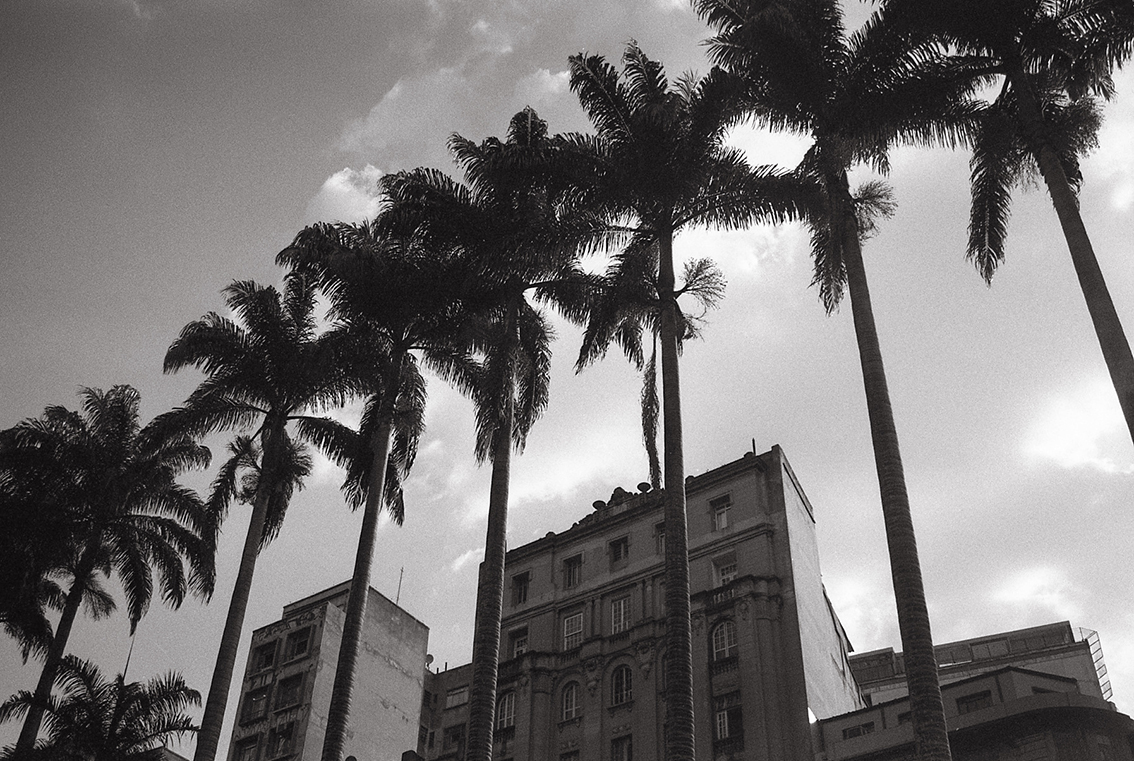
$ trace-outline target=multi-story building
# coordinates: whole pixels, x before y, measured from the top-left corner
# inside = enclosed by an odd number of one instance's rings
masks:
[[[813,510],[779,447],[760,455],[752,454],[686,481],[698,758],[812,761],[810,721],[864,707],[848,664],[849,643],[821,585]],[[495,757],[517,761],[624,761],[662,758],[665,727],[664,686],[664,533],[662,495],[641,484],[636,494],[620,489],[569,529],[507,552],[506,600],[502,625]],[[427,675],[419,753],[426,759],[460,759],[464,753],[470,668],[465,667]]]
[[[300,761],[317,761],[320,757],[345,616],[349,582],[344,583],[285,606],[281,620],[254,631],[228,761],[268,761],[284,758]],[[352,700],[352,713],[366,720],[354,722],[345,742],[345,753],[360,760],[399,758],[402,750],[416,746],[426,665],[427,627],[371,587],[369,591],[363,634],[364,648],[360,651]]]
[[[1085,630],[1076,635],[1068,621],[936,646],[947,723],[954,761],[1131,761],[1134,721],[1109,703],[1110,687],[1097,634]],[[914,740],[902,655],[889,648],[850,657],[853,673],[872,706],[819,722],[817,757],[823,761],[900,761],[914,758]]]

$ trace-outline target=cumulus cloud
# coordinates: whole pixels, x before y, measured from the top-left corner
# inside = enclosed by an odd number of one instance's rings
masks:
[[[1100,182],[1108,185],[1110,205],[1114,210],[1127,212],[1134,208],[1134,146],[1128,138],[1134,129],[1134,105],[1127,100],[1119,98],[1115,102],[1108,104],[1106,118],[1099,134],[1099,148],[1086,161],[1085,174],[1089,182]],[[1134,70],[1125,70],[1116,74],[1115,83],[1119,92],[1130,92],[1134,87]]]
[[[361,222],[376,215],[380,202],[380,196],[376,185],[383,172],[371,164],[367,164],[363,169],[357,170],[347,167],[331,175],[308,204],[306,218],[310,221],[336,221]]]
[[[874,649],[881,643],[900,641],[897,630],[894,597],[890,588],[882,588],[872,581],[861,577],[824,578],[824,583],[833,606],[857,651],[862,652]]]
[[[992,592],[991,597],[994,602],[1029,609],[1039,608],[1048,611],[1058,619],[1073,619],[1079,616],[1080,610],[1076,601],[1083,598],[1083,592],[1074,586],[1063,570],[1051,567],[1032,567],[1017,572],[1006,579]]]
[[[1026,441],[1025,451],[1034,457],[1053,461],[1066,468],[1090,467],[1107,473],[1134,473],[1134,464],[1130,460],[1129,444],[1123,417],[1113,388],[1108,378],[1095,378],[1054,398],[1042,407]]]
[[[453,560],[450,564],[450,570],[455,573],[471,563],[479,563],[484,558],[484,548],[480,547],[466,551]]]
[[[564,98],[568,92],[569,86],[569,72],[565,70],[554,73],[544,67],[534,72],[525,76],[518,81],[515,88],[516,100],[537,109],[542,105]]]

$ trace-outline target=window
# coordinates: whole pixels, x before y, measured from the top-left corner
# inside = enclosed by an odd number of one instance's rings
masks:
[[[612,740],[611,745],[611,761],[632,761],[632,736],[623,736]]]
[[[616,634],[628,630],[630,623],[630,597],[624,597],[611,601],[611,633]]]
[[[842,736],[844,740],[873,733],[875,730],[875,723],[873,721],[842,729]]]
[[[261,645],[254,649],[252,661],[252,671],[258,671],[270,668],[275,664],[276,641],[272,641]]]
[[[736,579],[737,575],[737,566],[735,561],[722,564],[716,566],[717,582],[717,586],[726,586]]]
[[[290,633],[285,640],[284,653],[283,661],[288,661],[305,656],[309,650],[312,630],[310,626],[306,628]]]
[[[956,699],[957,710],[959,714],[964,714],[992,706],[993,704],[990,691],[985,691],[961,697]]]
[[[579,686],[577,682],[570,682],[563,688],[562,699],[562,720],[566,721],[574,719],[581,715],[581,709],[579,703]]]
[[[513,606],[519,605],[526,602],[528,598],[530,576],[530,572],[525,572],[512,577],[512,602]]]
[[[563,649],[566,651],[572,650],[582,645],[583,617],[581,611],[567,616],[563,620]]]
[[[269,737],[268,758],[274,758],[288,754],[292,752],[294,748],[295,736],[295,721],[290,721],[273,727]]]
[[[656,554],[664,555],[665,551],[665,522],[655,525],[655,548]]]
[[[632,671],[628,666],[622,665],[615,669],[612,676],[611,705],[618,705],[632,701]]]
[[[280,681],[276,692],[275,709],[279,709],[289,707],[299,703],[303,678],[303,674],[296,674]]]
[[[511,657],[516,658],[528,651],[528,631],[526,627],[511,633]]]
[[[629,554],[629,546],[628,537],[623,536],[610,542],[610,558],[612,566],[624,564],[628,560]]]
[[[580,756],[578,751],[572,751],[565,753],[561,754],[558,761],[579,761]]]
[[[259,743],[259,736],[258,734],[238,741],[233,756],[233,761],[256,761]]]
[[[498,701],[496,725],[496,729],[501,729],[514,726],[515,722],[515,693],[511,691],[502,694]]]
[[[713,529],[718,531],[730,527],[730,519],[731,501],[728,495],[727,495],[710,500],[710,508],[712,512],[713,525]]]
[[[422,705],[424,708],[428,708],[431,706],[433,695],[429,690],[423,690],[423,694]]]
[[[442,750],[447,751],[456,749],[460,750],[464,744],[465,728],[464,724],[445,727],[443,734]]]
[[[730,620],[724,620],[712,632],[713,661],[717,661],[737,656],[737,636],[735,623]]]
[[[580,554],[565,559],[563,566],[564,572],[564,588],[576,588],[581,582],[582,574],[582,555]]]
[[[270,686],[261,687],[246,694],[241,717],[241,722],[248,722],[257,720],[262,718],[266,715],[268,706],[270,691]]]
[[[743,726],[739,692],[735,692],[714,698],[714,739],[718,741],[741,737],[743,733]]]
[[[468,684],[460,687],[447,691],[445,707],[447,709],[466,704],[469,700],[469,691]]]
[[[912,711],[906,711],[898,714],[897,719],[899,725],[907,724],[912,722]]]

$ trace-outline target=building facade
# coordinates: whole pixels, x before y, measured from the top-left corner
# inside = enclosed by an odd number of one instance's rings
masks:
[[[698,758],[812,761],[810,718],[831,716],[864,707],[850,670],[847,638],[828,601],[820,579],[813,510],[779,447],[760,455],[752,454],[686,481]],[[495,757],[515,761],[623,761],[664,758],[664,531],[662,494],[641,486],[636,494],[620,489],[568,530],[511,550],[506,557],[506,595],[502,625]],[[418,754],[427,759],[461,759],[464,753],[470,670],[466,667],[427,675]]]
[[[328,711],[344,623],[350,582],[346,582],[283,607],[282,619],[254,631],[228,761],[267,761],[284,758],[299,761],[317,761],[321,756]],[[426,665],[428,628],[371,587],[352,699],[352,714],[365,719],[352,722],[344,748],[346,754],[359,759],[398,758],[402,750],[416,746]]]

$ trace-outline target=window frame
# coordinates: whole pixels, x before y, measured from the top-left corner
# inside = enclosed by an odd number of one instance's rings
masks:
[[[725,494],[709,500],[713,531],[722,531],[731,527],[732,523],[730,514],[732,507],[731,494]]]
[[[299,672],[278,680],[275,692],[275,698],[273,702],[273,710],[280,710],[292,707],[298,705],[302,702],[303,684],[303,673]],[[293,683],[295,685],[294,692],[291,696],[285,690],[285,684],[288,691]],[[285,704],[283,701],[292,697],[291,701]]]
[[[513,607],[521,605],[527,602],[529,597],[531,577],[530,571],[526,571],[512,576],[512,603]]]
[[[311,654],[313,637],[313,626],[307,626],[288,633],[284,641],[283,655],[282,663],[288,663],[306,657]],[[297,652],[297,648],[296,643],[303,642],[303,650]]]
[[[563,576],[565,589],[573,589],[579,587],[582,581],[582,574],[583,556],[581,552],[563,559]]]
[[[255,647],[252,651],[252,667],[251,671],[256,672],[267,670],[275,666],[279,640],[271,640]],[[265,653],[271,653],[267,659],[263,657]]]
[[[561,706],[560,715],[562,721],[570,721],[579,718],[582,714],[582,707],[579,698],[579,683],[576,681],[571,681],[564,685],[561,695]]]
[[[458,707],[469,703],[469,685],[465,684],[451,689],[446,692],[445,710]]]
[[[269,733],[268,754],[266,758],[273,759],[291,754],[295,751],[296,735],[296,724],[295,719],[287,722],[283,722],[273,727]],[[286,732],[280,731],[286,729]]]
[[[256,761],[259,755],[260,737],[260,733],[257,733],[240,739],[235,742],[235,750],[233,756],[233,761]]]
[[[581,646],[583,642],[583,613],[581,610],[565,615],[563,618],[562,635],[563,633],[563,651],[571,651]],[[578,627],[568,631],[568,623],[577,621]]]
[[[611,674],[611,705],[614,706],[627,704],[633,702],[633,671],[627,664],[621,664],[614,669]]]
[[[611,618],[611,635],[622,633],[628,631],[631,623],[631,599],[630,595],[625,595],[611,600],[610,604]]]
[[[624,535],[608,542],[611,566],[613,567],[625,565],[629,559],[629,535]]]
[[[528,651],[529,636],[527,627],[515,630],[510,633],[510,657],[516,659]]]
[[[611,761],[633,761],[632,735],[624,735],[611,739]]]
[[[270,683],[248,691],[244,694],[239,720],[241,724],[249,723],[261,720],[266,717],[270,709],[272,688]],[[255,713],[253,708],[257,703],[258,697],[262,697],[261,709]]]
[[[498,702],[496,716],[496,729],[498,730],[515,726],[515,693],[512,689],[501,693]]]
[[[712,650],[712,662],[719,662],[737,656],[738,645],[737,628],[735,622],[731,619],[724,619],[714,626],[710,638]]]
[[[714,720],[713,725],[715,742],[743,737],[743,716],[740,691],[736,691],[714,698]]]

